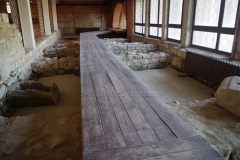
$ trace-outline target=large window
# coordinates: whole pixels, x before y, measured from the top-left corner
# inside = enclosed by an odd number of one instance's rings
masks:
[[[157,37],[161,37],[162,31],[162,12],[163,0],[150,0],[150,18],[149,35],[152,36]]]
[[[135,33],[144,34],[145,32],[145,0],[135,0]]]
[[[193,31],[192,45],[213,50],[227,53],[231,53],[232,49],[235,30],[235,26],[236,18],[239,2],[239,0],[196,0],[195,9],[195,18],[194,22]]]
[[[182,14],[183,4],[183,0],[170,0],[169,16],[168,23],[168,39],[171,40],[178,41],[178,43],[181,39],[181,35],[182,19]]]

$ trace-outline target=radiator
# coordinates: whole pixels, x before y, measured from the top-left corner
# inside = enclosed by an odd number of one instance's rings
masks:
[[[187,51],[185,65],[185,70],[186,72],[202,78],[216,85],[219,85],[222,81],[225,78],[231,76],[240,76],[240,65],[234,64],[230,62],[215,58],[210,56],[197,53],[191,51]]]

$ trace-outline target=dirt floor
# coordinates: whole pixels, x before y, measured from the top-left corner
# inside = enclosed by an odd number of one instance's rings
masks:
[[[225,109],[218,105],[212,95],[216,92],[208,87],[189,77],[178,77],[178,72],[170,68],[164,68],[166,69],[161,69],[142,71],[137,71],[135,72],[142,80],[153,92],[158,93],[159,98],[164,102],[175,112],[197,133],[203,136],[226,160],[240,160],[240,118],[234,115]]]
[[[0,117],[0,158],[6,160],[14,159],[21,160],[36,160],[40,159],[49,160],[61,159],[68,160],[77,160],[81,159],[82,147],[81,116],[80,99],[80,78],[73,75],[61,75],[63,76],[58,76],[42,78],[39,81],[46,85],[50,86],[54,82],[58,85],[60,92],[60,99],[58,105],[50,106],[33,107],[15,108],[10,108],[7,113],[8,118]]]
[[[81,159],[82,147],[81,115],[80,100],[80,78],[73,75],[58,76],[42,78],[39,81],[46,85],[50,86],[54,82],[58,85],[60,92],[60,99],[58,105],[37,107],[11,108],[8,111],[6,117],[0,117],[0,159],[7,160],[15,159],[18,160],[53,160],[57,159],[72,160],[77,160]],[[135,72],[153,92],[158,93],[158,96],[190,126],[199,134],[206,138],[207,141],[227,159],[240,160],[240,119],[218,105],[212,97],[215,91],[208,87],[188,77],[178,77],[178,72],[170,68],[160,69],[144,71],[139,71]]]

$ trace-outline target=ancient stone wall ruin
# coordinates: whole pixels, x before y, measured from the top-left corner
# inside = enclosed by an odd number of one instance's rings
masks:
[[[6,94],[12,84],[19,81],[23,81],[29,79],[32,73],[31,64],[38,60],[39,58],[43,56],[43,51],[46,47],[51,46],[61,39],[62,35],[61,30],[53,31],[51,36],[44,36],[36,40],[36,49],[25,49],[23,45],[22,37],[19,31],[15,25],[9,24],[9,20],[7,14],[0,13],[0,116],[6,111],[7,107],[2,103],[6,101]]]
[[[69,73],[78,75],[80,71],[80,60],[79,55],[80,51],[79,47],[79,41],[64,41],[64,40],[50,47],[45,48],[43,52],[43,56],[40,56],[37,61],[31,64],[32,69],[33,73],[37,76],[49,76],[60,75]]]
[[[102,40],[111,51],[119,57],[122,61],[124,63],[128,66],[134,71],[139,70],[155,69],[164,67],[168,64],[171,63],[172,59],[171,55],[167,53],[158,51],[159,50],[159,46],[154,44],[148,44],[141,42],[135,42],[131,43],[126,40],[127,39],[119,38],[113,38],[109,39],[104,39]]]
[[[175,42],[163,41],[147,37],[145,37],[138,35],[132,35],[131,38],[132,42],[143,42],[149,44],[154,44],[158,46],[159,47],[159,51],[162,52],[167,53],[173,57],[173,60],[171,62],[172,67],[179,70],[183,70],[184,69],[184,65],[186,56],[186,50],[180,47],[180,44],[174,43]]]
[[[35,49],[31,50],[25,50],[24,45],[23,47],[22,37],[16,26],[17,25],[10,25],[8,22],[8,18],[7,14],[0,14],[0,49],[1,47],[0,54],[0,75],[1,75],[5,85],[8,85],[15,81],[21,80],[25,80],[29,79],[32,72],[31,67],[31,63],[35,62],[38,58],[38,57],[43,55],[43,49],[47,47],[52,45],[60,39],[61,39],[61,30],[53,32],[54,33],[50,36],[45,36],[40,38],[37,42],[37,46]]]

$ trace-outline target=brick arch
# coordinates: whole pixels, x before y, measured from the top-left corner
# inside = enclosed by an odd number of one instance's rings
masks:
[[[113,17],[113,22],[112,27],[115,28],[119,28],[120,24],[121,11],[125,9],[124,8],[122,4],[120,3],[118,3],[115,7]]]

